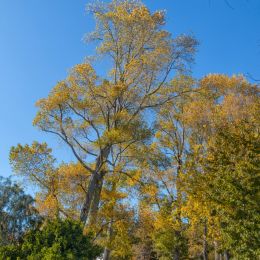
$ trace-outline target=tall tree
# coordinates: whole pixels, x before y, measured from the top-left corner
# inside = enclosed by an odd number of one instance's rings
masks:
[[[37,104],[39,111],[33,123],[42,130],[56,135],[64,141],[72,151],[76,158],[91,175],[81,214],[81,220],[85,223],[92,208],[97,208],[106,170],[111,162],[112,151],[115,159],[126,154],[128,149],[134,144],[143,141],[147,136],[147,128],[151,120],[144,116],[146,110],[159,106],[174,98],[177,94],[172,91],[166,82],[174,70],[183,70],[187,61],[191,63],[197,42],[190,36],[181,36],[173,39],[170,33],[161,28],[165,23],[165,14],[159,11],[152,14],[141,2],[128,0],[120,1],[115,0],[107,4],[95,4],[90,6],[90,10],[95,16],[97,23],[96,31],[90,35],[89,39],[101,42],[97,49],[98,55],[110,60],[111,68],[106,78],[98,77],[93,67],[89,63],[80,64],[74,67],[68,77],[56,85],[47,98],[39,100]]]
[[[255,234],[252,230],[252,226],[256,227],[258,222],[256,201],[258,200],[258,189],[259,175],[257,169],[259,162],[258,158],[259,140],[259,90],[257,86],[252,85],[240,76],[228,77],[224,75],[209,75],[200,81],[201,93],[186,107],[187,119],[193,131],[190,142],[190,168],[187,175],[188,189],[187,188],[188,197],[187,210],[192,227],[194,223],[203,229],[204,236],[203,240],[208,252],[213,245],[216,252],[225,253],[227,257],[231,254],[239,258],[249,259],[258,253],[255,247],[257,240]],[[247,217],[255,221],[247,222]],[[247,234],[252,233],[251,239]],[[204,255],[206,255],[204,246]]]
[[[176,260],[180,259],[186,256],[187,252],[187,239],[183,236],[187,225],[183,222],[181,214],[183,204],[185,197],[183,193],[183,175],[185,172],[185,165],[188,149],[188,140],[189,132],[184,119],[184,109],[187,103],[191,101],[191,93],[195,91],[195,81],[191,78],[183,75],[176,78],[171,82],[172,86],[176,93],[180,93],[180,96],[173,101],[168,102],[164,107],[161,107],[157,116],[156,129],[156,139],[155,143],[160,152],[166,157],[166,165],[161,158],[159,158],[158,169],[155,173],[155,177],[160,185],[162,205],[157,221],[159,233],[163,241],[164,239],[173,242],[168,244],[163,250],[165,254],[167,250],[169,256]],[[186,89],[187,95],[181,94]]]

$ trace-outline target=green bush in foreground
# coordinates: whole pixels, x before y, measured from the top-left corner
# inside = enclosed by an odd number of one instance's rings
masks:
[[[83,229],[80,223],[69,220],[62,221],[58,220],[59,221],[48,222],[40,229],[31,231],[25,235],[22,243],[18,245],[13,245],[5,246],[0,248],[0,259],[16,260],[18,259],[39,260],[37,259],[46,260],[75,259],[94,259],[101,254],[102,250],[100,247],[92,244],[90,236],[86,235],[83,235]]]

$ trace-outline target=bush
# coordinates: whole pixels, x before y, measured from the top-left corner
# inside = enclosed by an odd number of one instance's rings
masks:
[[[0,259],[5,259],[14,260],[19,259],[38,260],[50,260],[73,259],[90,259],[88,260],[94,259],[100,255],[102,251],[100,247],[92,244],[90,235],[83,235],[83,228],[80,223],[70,220],[61,221],[60,220],[50,222],[50,220],[40,228],[42,229],[32,230],[24,236],[22,243],[18,245],[6,246],[0,248]]]

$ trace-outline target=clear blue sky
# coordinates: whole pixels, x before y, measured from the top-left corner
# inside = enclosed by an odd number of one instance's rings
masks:
[[[84,34],[92,30],[94,25],[93,18],[85,13],[85,5],[90,1],[80,0],[0,0],[0,116],[1,120],[0,127],[0,175],[7,176],[11,174],[8,158],[10,147],[19,143],[30,143],[34,140],[49,142],[54,150],[57,157],[61,159],[72,160],[73,156],[53,137],[39,131],[32,127],[32,121],[36,111],[34,104],[40,97],[45,97],[56,82],[64,78],[68,70],[74,65],[83,61],[84,57],[90,54],[91,49],[82,41]],[[225,73],[230,75],[238,73],[245,73],[249,72],[256,77],[260,78],[260,0],[228,0],[234,9],[229,8],[223,0],[147,0],[143,2],[152,10],[161,9],[166,9],[168,21],[167,28],[175,35],[182,33],[193,33],[200,42],[199,50],[196,56],[196,63],[193,68],[194,76],[198,78],[208,73]]]

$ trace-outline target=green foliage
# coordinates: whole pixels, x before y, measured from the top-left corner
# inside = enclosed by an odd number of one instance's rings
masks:
[[[207,173],[202,179],[208,184],[206,192],[208,198],[216,209],[216,215],[220,217],[221,231],[223,234],[225,248],[229,248],[232,253],[239,259],[256,259],[260,252],[259,247],[260,241],[259,237],[260,215],[259,197],[260,191],[260,177],[259,173],[260,165],[260,146],[258,130],[241,123],[238,128],[221,130],[215,137],[209,150],[209,157],[206,163]]]
[[[5,179],[2,177],[0,177],[0,245],[5,245],[16,242],[20,239],[24,232],[29,229],[35,227],[40,220],[40,217],[34,207],[34,200],[30,195],[26,195],[22,189],[16,184],[13,184],[9,179]]]
[[[53,222],[47,221],[40,229],[32,230],[24,236],[22,244],[14,245],[0,248],[0,259],[24,259],[33,260],[42,259],[46,260],[75,259],[94,259],[101,254],[101,247],[92,244],[90,236],[84,235],[82,225],[71,220],[58,220]]]

